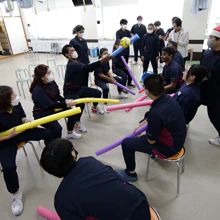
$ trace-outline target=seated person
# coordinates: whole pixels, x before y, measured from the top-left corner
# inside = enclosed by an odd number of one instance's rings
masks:
[[[107,61],[105,62],[104,62],[96,69],[94,73],[95,79],[95,84],[102,89],[103,93],[103,98],[108,98],[109,88],[107,85],[107,83],[113,83],[116,81],[120,83],[121,85],[123,82],[123,80],[121,78],[117,77],[113,77],[110,71],[110,66],[108,61]],[[119,87],[117,87],[118,93],[119,94],[118,97],[120,99],[126,99],[129,97],[123,93],[123,89]],[[99,58],[103,58],[108,54],[108,50],[105,48],[101,48],[100,51]],[[105,112],[109,112],[106,109],[106,102],[104,108]]]
[[[183,73],[183,79],[185,83],[175,94],[173,98],[179,103],[183,111],[185,117],[185,121],[187,126],[194,117],[201,103],[200,102],[200,84],[207,75],[208,74],[204,68],[202,66],[194,64],[187,70]]]
[[[177,62],[180,66],[182,69],[182,71],[185,71],[184,62],[184,60],[181,54],[177,49],[177,43],[173,41],[169,41],[167,45],[167,47],[170,47],[174,49],[175,51],[173,58],[173,60]]]
[[[164,85],[165,93],[170,94],[175,92],[181,87],[182,83],[182,69],[173,59],[174,54],[175,52],[173,48],[166,47],[162,49],[162,59],[164,63],[165,61],[165,65],[163,69],[162,76],[164,79]]]
[[[18,175],[16,169],[16,161],[17,149],[18,145],[22,142],[35,141],[44,140],[46,147],[53,139],[51,131],[46,129],[36,127],[36,128],[26,130],[22,132],[16,132],[15,129],[16,126],[29,122],[26,117],[25,113],[20,102],[20,97],[16,95],[11,87],[7,86],[0,86],[0,132],[13,128],[13,130],[6,136],[0,136],[0,163],[2,167],[3,175],[4,179],[8,192],[12,194],[11,201],[11,210],[13,214],[17,216],[21,214],[23,210],[23,194],[19,186],[19,182]]]
[[[62,49],[62,54],[69,60],[67,66],[65,75],[64,86],[63,88],[64,92],[64,97],[67,99],[74,99],[90,97],[96,98],[100,98],[101,96],[101,92],[97,89],[91,88],[87,86],[84,86],[86,73],[91,72],[98,68],[101,64],[113,58],[109,56],[106,56],[103,60],[99,60],[90,64],[84,64],[76,59],[79,57],[75,49],[70,45],[65,45]],[[92,113],[99,114],[97,115],[102,115],[105,113],[99,108],[98,103],[93,103],[92,110],[91,108]],[[80,128],[82,128],[85,132],[86,130],[87,129],[83,127],[81,123],[76,126]],[[84,108],[84,104],[80,105]]]
[[[127,138],[123,140],[122,145],[123,156],[125,161],[126,166],[126,170],[115,170],[125,181],[133,182],[137,181],[137,175],[135,171],[135,153],[136,151],[145,153],[150,154],[154,154],[161,158],[165,158],[170,157],[178,153],[182,148],[184,144],[186,136],[186,127],[183,113],[179,105],[173,98],[168,95],[164,94],[163,78],[159,75],[152,74],[146,77],[144,81],[144,85],[146,90],[146,93],[153,101],[150,111],[146,113],[144,118],[136,129],[148,122],[146,134],[136,137]]]
[[[126,182],[109,166],[104,165],[93,157],[84,157],[77,160],[77,152],[70,141],[63,139],[57,139],[48,147],[44,148],[41,158],[41,164],[44,170],[53,175],[60,178],[64,178],[61,183],[56,193],[54,201],[56,211],[62,220],[83,220],[87,219],[96,220],[113,220],[117,219],[124,220],[150,220],[149,206],[146,197],[140,190]]]

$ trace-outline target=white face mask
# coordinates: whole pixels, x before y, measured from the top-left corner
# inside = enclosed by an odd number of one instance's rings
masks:
[[[142,21],[140,20],[137,21],[138,24],[142,24]]]
[[[50,82],[54,81],[55,78],[54,77],[52,73],[47,77],[49,78],[45,81],[48,83],[52,83]]]
[[[160,26],[157,26],[156,29],[160,29]]]
[[[127,28],[127,25],[122,25],[122,28],[125,29]]]
[[[16,95],[16,98],[15,99],[11,101],[12,106],[17,106],[18,105],[20,101],[20,97]]]
[[[80,33],[79,32],[78,37],[83,38],[84,34],[85,33]]]
[[[152,34],[153,32],[153,30],[147,30],[147,33]]]
[[[72,58],[75,59],[79,58],[78,57],[78,54],[75,50],[72,54]]]

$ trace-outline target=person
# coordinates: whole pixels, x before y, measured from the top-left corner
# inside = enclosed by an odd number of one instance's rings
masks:
[[[77,160],[78,153],[71,142],[64,139],[58,139],[51,143],[52,144],[44,149],[41,158],[41,164],[44,170],[50,174],[63,179],[56,192],[54,200],[54,205],[59,217],[63,220],[71,220],[69,219],[80,220],[88,219],[95,220],[111,220],[115,219],[126,220],[130,219],[135,220],[150,220],[149,204],[145,195],[136,187],[126,182],[109,166],[103,164],[93,157],[82,157]]]
[[[137,19],[137,24],[134,24],[132,27],[131,31],[131,35],[133,35],[138,34],[140,38],[140,39],[133,43],[134,53],[134,60],[132,64],[134,65],[137,64],[138,58],[138,50],[141,56],[141,44],[143,37],[147,32],[146,30],[146,26],[142,24],[143,18],[142,16],[138,16]]]
[[[105,62],[104,62],[94,71],[95,83],[96,85],[102,89],[103,93],[103,98],[108,98],[109,88],[107,84],[110,83],[114,84],[115,81],[119,82],[121,85],[123,82],[123,80],[121,78],[117,77],[113,77],[110,71],[110,66],[108,61]],[[129,97],[123,93],[123,89],[117,86],[118,94],[118,98],[121,99],[126,99]],[[108,50],[105,48],[101,48],[100,51],[99,58],[101,59],[105,57],[108,53]],[[107,102],[104,106],[104,111],[107,113],[109,113],[106,109]]]
[[[164,38],[164,41],[168,41],[167,40],[169,36],[169,35],[173,29],[173,27],[169,28],[166,32],[166,34]],[[173,17],[171,21],[173,24],[173,21],[177,18],[179,17]]]
[[[74,38],[68,43],[73,47],[74,47],[77,53],[78,53],[78,57],[77,60],[85,64],[89,64],[90,63],[89,56],[90,53],[88,48],[87,41],[83,38],[85,29],[82,25],[77,25],[73,30],[73,34],[75,34],[75,38]],[[89,72],[84,71],[83,74],[83,86],[88,86],[88,84]]]
[[[77,60],[78,55],[74,48],[70,45],[65,45],[62,49],[62,54],[69,60],[67,66],[65,75],[64,86],[63,85],[64,97],[67,99],[73,99],[84,98],[88,97],[99,98],[101,97],[101,93],[98,89],[90,88],[86,86],[83,86],[81,75],[83,75],[84,71],[90,71],[88,72],[94,71],[103,63],[112,59],[112,57],[108,55],[101,60],[92,63],[87,65],[82,63],[78,61]],[[100,115],[104,115],[104,111],[100,108],[99,109],[98,103],[93,103],[93,105],[91,109],[92,113]],[[78,127],[81,127],[81,129],[86,130],[88,130],[80,123]],[[85,105],[84,104],[80,104],[80,106],[83,112],[83,110]],[[82,114],[78,114],[78,120],[80,120]]]
[[[36,67],[34,71],[34,79],[32,83],[30,88],[30,92],[32,95],[32,99],[34,104],[33,111],[33,115],[35,119],[37,119],[54,114],[56,113],[55,109],[59,109],[68,110],[66,109],[75,105],[74,101],[70,99],[64,99],[60,94],[58,86],[54,80],[53,74],[48,66],[41,64]],[[68,117],[66,138],[79,138],[82,136],[74,131],[74,126],[77,120],[77,114],[72,116]],[[41,125],[44,127],[52,131],[53,138],[61,138],[62,134],[62,127],[58,121],[54,121]]]
[[[159,41],[159,49],[160,63],[160,67],[164,67],[164,66],[163,62],[161,58],[162,54],[162,50],[165,46],[164,40],[165,34],[164,30],[161,27],[161,23],[160,21],[156,21],[154,24],[155,28],[155,33],[158,37]]]
[[[184,59],[184,69],[185,67],[186,60],[188,56],[188,52],[189,36],[189,32],[182,28],[182,20],[178,18],[176,18],[173,22],[173,29],[169,35],[168,41],[174,41],[178,46],[178,51],[180,52]]]
[[[20,189],[18,175],[16,169],[16,158],[18,145],[22,142],[35,141],[44,140],[46,147],[53,139],[52,134],[49,130],[41,128],[34,128],[26,130],[22,132],[16,132],[16,126],[29,122],[24,111],[20,102],[20,97],[16,95],[11,87],[1,85],[0,88],[0,132],[13,128],[9,134],[5,136],[0,136],[0,163],[2,167],[3,175],[4,179],[8,192],[12,194],[11,201],[11,209],[12,213],[16,216],[20,215],[23,211],[23,194]]]
[[[174,41],[170,41],[169,43],[168,41],[167,47],[170,47],[174,49],[175,51],[173,58],[173,60],[179,64],[182,69],[182,71],[186,71],[185,70],[184,60],[181,54],[177,49],[177,45]]]
[[[200,85],[207,75],[208,74],[204,68],[202,66],[194,64],[185,71],[184,71],[183,75],[183,79],[185,82],[185,84],[181,86],[181,87],[175,94],[173,98],[178,102],[184,114],[185,120],[187,127],[189,127],[189,123],[193,120],[201,103],[200,92]]]
[[[128,21],[125,19],[121,19],[120,23],[121,27],[116,33],[116,40],[120,40],[125,37],[131,38],[131,34],[129,30],[127,30],[127,25]],[[126,49],[121,52],[123,53],[121,53],[124,57],[127,63],[128,63],[129,59],[130,49],[129,47],[127,48]],[[128,79],[127,83],[128,87],[133,87],[134,89],[135,85],[132,84],[132,79],[130,75],[128,73]]]
[[[207,44],[210,49],[207,50],[203,55],[200,63],[206,70],[209,74],[209,80],[208,80],[202,84],[201,89],[201,99],[202,104],[207,106],[208,115],[211,122],[217,131],[218,133],[218,137],[209,139],[209,143],[213,145],[220,146],[220,113],[219,115],[220,109],[220,76],[219,72],[220,68],[220,26],[219,26],[215,28],[214,28],[211,33],[208,40]]]
[[[122,54],[120,52],[119,54],[113,57],[112,62],[112,69],[113,73],[120,77],[121,77],[122,81],[122,85],[126,86],[126,84],[128,77],[129,74],[121,58]],[[116,40],[113,47],[113,52],[119,48],[120,44],[120,40]],[[122,91],[127,94],[128,92],[125,90]]]
[[[147,28],[147,34],[143,37],[141,45],[141,56],[143,64],[143,72],[147,72],[149,64],[150,60],[153,68],[154,75],[158,73],[157,66],[157,62],[159,59],[159,52],[158,54],[159,48],[159,41],[158,37],[154,32],[154,25],[151,23],[150,23]]]
[[[165,65],[163,69],[162,76],[164,79],[164,88],[166,93],[169,94],[176,92],[181,86],[182,84],[182,72],[183,72],[180,66],[172,59],[174,55],[175,52],[173,48],[168,47],[164,47],[162,51],[162,59],[164,63],[165,61]]]
[[[186,136],[186,127],[183,113],[179,105],[173,98],[168,95],[164,94],[163,78],[160,75],[152,74],[145,78],[144,83],[146,93],[153,101],[150,111],[145,114],[144,119],[140,122],[138,126],[135,130],[140,127],[147,123],[148,125],[146,130],[146,134],[137,137],[125,138],[122,142],[122,150],[124,159],[126,166],[126,170],[115,170],[125,181],[131,182],[135,182],[138,178],[135,170],[135,152],[141,152],[156,155],[161,158],[167,158],[172,156],[178,153],[182,148],[184,144]]]

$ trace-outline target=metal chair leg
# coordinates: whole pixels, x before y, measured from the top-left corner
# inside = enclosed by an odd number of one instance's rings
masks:
[[[27,154],[26,150],[24,146],[22,146],[22,148],[24,152],[25,156],[27,156]]]
[[[184,173],[185,169],[185,165],[184,158],[182,160],[182,173]]]
[[[180,192],[180,166],[178,162],[176,162],[177,168],[177,198],[179,196]]]
[[[37,153],[33,143],[32,142],[28,142],[32,147],[33,150],[37,160],[40,166],[40,161]]]
[[[19,96],[21,96],[20,88],[19,87],[19,83],[17,81],[16,85],[17,83],[18,93],[19,91]]]
[[[21,86],[24,98],[26,99],[26,98],[23,87],[23,83],[21,83]]]
[[[147,165],[146,174],[145,180],[147,183],[149,175],[150,159],[151,155],[149,153],[148,157],[148,161]]]

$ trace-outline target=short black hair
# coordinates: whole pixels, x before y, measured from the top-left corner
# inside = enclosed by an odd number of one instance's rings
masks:
[[[72,151],[75,150],[73,144],[69,140],[65,139],[56,139],[47,146],[44,149],[41,156],[40,163],[44,170],[48,172],[48,173],[57,177],[61,178],[67,175],[69,172],[74,166],[76,162],[72,154]]]
[[[214,36],[218,42],[219,38],[220,39],[219,37]]]
[[[148,26],[152,26],[154,29],[154,24],[153,23],[149,23]]]
[[[72,47],[72,46],[68,44],[66,45],[62,48],[62,53],[67,59],[68,57],[67,58],[65,54],[68,54],[68,48]]]
[[[144,82],[145,89],[149,91],[149,93],[150,93],[155,96],[159,96],[163,94],[164,92],[164,83],[163,79],[160,75],[156,74],[152,74],[148,75],[145,79]]]
[[[183,26],[182,25],[182,20],[180,18],[176,18],[175,21],[174,19],[172,23],[177,25],[177,27]]]
[[[195,76],[195,81],[193,81],[197,84],[200,84],[207,75],[208,77],[208,73],[201,65],[195,64],[193,64],[190,68],[187,74],[186,79],[190,78],[188,77],[191,76]]]
[[[172,20],[172,22],[176,19],[179,17],[173,17]]]
[[[144,18],[142,16],[138,16],[137,19],[137,20],[142,19]]]
[[[86,30],[85,29],[82,25],[79,25],[75,26],[73,30],[73,34],[75,34],[80,31],[82,30]]]
[[[172,44],[173,47],[176,48],[177,48],[177,43],[173,41],[169,41],[168,43],[169,44],[167,45]]]
[[[101,58],[102,54],[106,51],[108,51],[108,49],[106,48],[101,48],[99,52],[99,58]]]
[[[173,55],[171,56],[173,57],[175,53],[175,50],[172,48],[170,47],[164,47],[162,50],[162,52],[165,52],[169,54],[169,55]]]
[[[160,21],[156,21],[155,23],[154,21],[154,26],[156,26],[156,27],[161,25],[161,22]]]
[[[125,19],[121,19],[120,21],[120,25],[123,25],[121,24],[125,25],[129,22]]]

